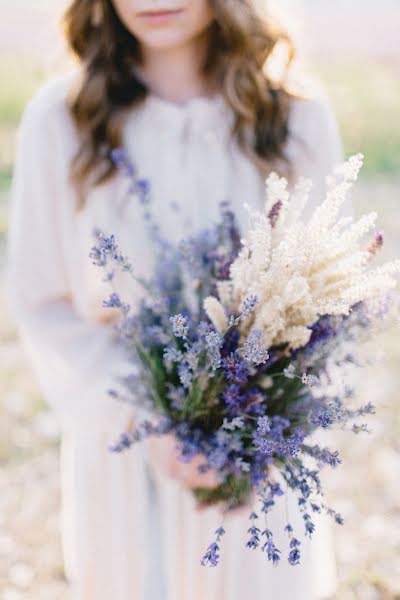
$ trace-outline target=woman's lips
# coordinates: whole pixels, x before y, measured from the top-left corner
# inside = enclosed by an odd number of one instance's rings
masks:
[[[170,19],[182,12],[182,9],[165,9],[163,10],[159,10],[149,11],[145,11],[138,13],[138,17],[139,17],[146,21],[150,23],[159,24],[166,22]]]

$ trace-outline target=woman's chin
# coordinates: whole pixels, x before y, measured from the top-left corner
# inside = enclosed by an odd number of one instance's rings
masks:
[[[165,28],[158,28],[148,32],[139,39],[142,46],[149,50],[162,50],[166,51],[175,49],[186,45],[190,40],[190,36],[183,32]]]

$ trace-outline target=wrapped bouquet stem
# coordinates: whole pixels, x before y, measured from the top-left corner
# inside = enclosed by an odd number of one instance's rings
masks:
[[[265,516],[288,488],[297,494],[306,534],[311,537],[314,530],[313,513],[326,512],[340,524],[343,518],[324,503],[319,473],[324,464],[334,468],[342,461],[337,451],[314,441],[314,433],[337,427],[357,433],[368,430],[363,418],[375,411],[371,404],[357,405],[344,376],[348,365],[356,363],[355,349],[362,338],[369,335],[375,320],[381,318],[400,266],[399,260],[376,267],[373,262],[384,238],[379,231],[365,240],[375,225],[375,212],[357,219],[340,217],[340,211],[363,163],[360,153],[338,167],[329,179],[326,196],[307,219],[304,215],[311,183],[303,178],[289,195],[286,180],[273,173],[267,178],[265,210],[249,214],[251,223],[246,240],[242,239],[229,204],[222,205],[219,223],[175,245],[164,240],[154,219],[148,219],[157,252],[156,269],[146,281],[139,280],[146,293],[136,310],[114,290],[103,303],[106,308],[119,309],[121,316],[117,329],[138,370],[125,380],[124,400],[145,399],[151,417],[136,424],[135,429],[122,433],[113,450],[120,453],[149,436],[175,435],[182,462],[202,458],[197,467],[200,473],[217,472],[218,486],[193,490],[198,500],[206,504],[223,503],[227,510],[247,504],[256,495]],[[112,283],[116,267],[135,279],[135,269],[120,250],[112,234],[96,230],[91,256],[93,262],[106,270],[106,278]],[[251,511],[248,547],[266,552],[267,559],[278,564],[283,550],[275,546],[273,530],[257,526],[259,515]],[[289,521],[286,528],[288,536],[287,558],[292,565],[300,561],[300,543]],[[132,177],[132,188],[148,195],[148,187],[135,180],[134,170],[122,150],[115,153],[116,163]],[[220,526],[201,563],[215,566],[219,559],[219,544],[224,531]]]

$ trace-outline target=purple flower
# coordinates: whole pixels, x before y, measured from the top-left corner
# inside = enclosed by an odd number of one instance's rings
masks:
[[[262,436],[264,436],[270,431],[271,427],[271,421],[269,417],[265,415],[260,417],[257,420],[257,433]]]
[[[317,415],[311,416],[311,423],[316,426],[319,426],[325,429],[329,428],[330,426],[334,424],[336,420],[334,414],[331,410],[327,409],[322,411]]]
[[[283,493],[281,486],[269,480],[272,465],[278,468],[289,490],[295,492],[307,537],[314,533],[313,513],[325,510],[339,523],[344,522],[340,515],[312,498],[323,498],[319,474],[325,463],[335,468],[341,461],[338,452],[304,442],[315,429],[324,429],[337,423],[350,426],[375,410],[370,403],[355,409],[346,400],[352,396],[347,390],[332,399],[321,386],[318,395],[309,390],[320,383],[317,374],[330,381],[328,358],[336,359],[335,350],[340,348],[341,340],[357,340],[355,332],[369,324],[361,304],[353,307],[350,315],[322,317],[311,326],[311,339],[305,347],[289,352],[280,345],[267,349],[263,343],[263,330],[249,324],[247,337],[242,345],[244,318],[253,319],[259,299],[249,291],[240,309],[227,312],[230,325],[224,337],[212,327],[202,306],[203,299],[210,295],[217,297],[221,279],[228,280],[230,266],[237,256],[241,237],[231,214],[226,210],[217,226],[202,231],[178,245],[163,238],[162,230],[153,218],[153,207],[149,203],[149,181],[139,178],[124,149],[115,149],[111,155],[115,163],[131,180],[129,190],[138,195],[144,220],[155,246],[155,269],[149,280],[132,277],[147,290],[134,316],[115,290],[102,305],[119,309],[124,314],[117,330],[132,356],[132,376],[122,393],[114,390],[109,393],[116,399],[127,401],[143,396],[147,404],[156,408],[157,416],[166,417],[165,423],[156,425],[149,421],[142,422],[133,432],[124,433],[112,450],[118,453],[151,435],[159,435],[171,431],[177,439],[181,461],[189,461],[197,454],[204,456],[198,472],[217,469],[221,482],[228,484],[233,477],[247,482],[258,492],[261,502],[260,513],[266,517]],[[93,263],[104,268],[106,280],[116,285],[115,272],[133,270],[118,247],[114,236],[95,230],[96,239],[90,254]],[[248,548],[261,548],[275,566],[282,555],[267,524],[262,534],[256,524],[257,515],[252,513],[245,543]],[[202,565],[216,566],[220,558],[220,539],[225,531],[220,527],[201,560]],[[289,523],[286,529],[291,544],[287,551],[289,563],[296,566],[300,560],[300,543],[294,536]],[[273,228],[278,221],[282,202],[276,202],[268,215]],[[355,432],[368,430],[365,425],[356,424],[352,427]],[[350,354],[339,359],[348,363],[356,361]]]
[[[200,338],[201,337],[206,337],[206,335],[212,331],[212,327],[211,324],[205,321],[200,321],[197,328],[197,332]]]
[[[271,492],[271,493],[273,496],[277,496],[279,497],[284,495],[284,492],[281,487],[279,483],[275,482],[276,483],[270,483],[269,485]]]
[[[219,546],[216,542],[212,542],[208,547],[208,548],[201,560],[201,565],[204,566],[213,566],[211,567],[217,566],[220,557],[219,552]]]
[[[375,414],[376,410],[376,407],[370,402],[369,401],[366,405],[362,406],[356,410],[354,411],[349,411],[349,417],[356,417],[363,416],[371,414]]]
[[[318,344],[322,344],[327,342],[331,338],[336,338],[338,331],[338,324],[336,319],[329,316],[320,318],[315,324],[311,326],[312,333],[309,341],[306,347],[301,351],[305,352],[309,352],[313,350]]]
[[[261,438],[257,435],[254,435],[254,443],[258,448],[259,452],[268,456],[270,456],[280,448],[275,440]]]
[[[293,534],[293,528],[291,524],[289,523],[285,526],[284,530],[288,533],[290,539],[292,532]]]
[[[282,435],[284,430],[290,427],[290,421],[286,418],[282,417],[278,415],[274,415],[272,418],[271,435],[275,440],[279,440]]]
[[[262,547],[261,550],[267,553],[268,560],[272,562],[274,566],[278,564],[280,560],[280,556],[281,552],[275,545],[273,540],[273,536],[272,532],[268,529],[263,531],[262,535],[265,535],[267,538],[267,540]]]
[[[342,459],[340,458],[339,453],[337,450],[332,452],[327,448],[323,448],[320,452],[319,456],[317,456],[322,462],[329,465],[334,469],[337,465],[342,463]]]
[[[274,203],[270,210],[268,214],[268,218],[270,222],[272,228],[274,228],[279,218],[279,217],[283,204],[281,200],[278,200],[278,201]]]
[[[290,551],[288,559],[289,563],[293,566],[296,565],[300,563],[300,542],[296,538],[292,538],[290,542]]]
[[[189,388],[191,383],[193,379],[193,375],[186,364],[185,363],[183,364],[179,364],[178,369],[178,373],[180,380],[182,384],[185,388]]]
[[[249,362],[258,365],[266,363],[269,357],[269,351],[261,347],[261,342],[263,337],[263,333],[261,329],[253,328],[250,332],[248,337],[244,345],[243,350],[243,358]]]
[[[240,387],[236,384],[231,384],[223,390],[221,395],[224,402],[228,409],[229,415],[235,415],[240,408],[243,400],[243,397],[240,392]]]
[[[123,271],[133,272],[132,266],[127,258],[120,254],[117,244],[116,244],[114,235],[106,236],[102,231],[94,227],[93,234],[97,241],[97,245],[93,246],[88,256],[92,259],[92,263],[98,266],[105,267],[108,263],[109,259],[115,263]]]
[[[126,151],[123,147],[118,147],[111,150],[111,158],[116,168],[123,172],[126,176],[131,177],[133,176],[135,171],[133,166]]]
[[[217,370],[221,365],[221,355],[220,350],[223,344],[223,339],[217,332],[211,331],[205,337],[206,346],[208,359],[210,361],[211,367],[213,371]]]
[[[137,192],[139,196],[139,200],[141,204],[147,204],[149,200],[150,188],[150,184],[148,180],[144,179],[140,179],[135,182],[135,186],[134,191],[136,191]],[[148,218],[148,219],[151,218],[150,214]]]
[[[306,513],[303,515],[303,519],[305,524],[305,529],[306,535],[307,535],[311,538],[313,533],[315,529],[315,525],[311,520],[310,514]]]
[[[110,447],[111,452],[120,453],[127,449],[129,449],[133,444],[135,440],[133,438],[132,434],[124,432],[125,433],[122,433],[117,443]]]
[[[110,271],[107,271],[103,279],[104,282],[110,282],[114,279],[115,273],[116,272],[115,269],[111,269]]]
[[[376,254],[380,249],[382,246],[384,242],[384,234],[383,230],[378,230],[380,231],[375,232],[372,242],[368,246],[367,250],[372,256]]]
[[[335,522],[340,525],[343,525],[344,521],[343,517],[338,513],[336,513],[334,519],[335,517]]]
[[[306,385],[311,389],[317,387],[321,385],[319,378],[314,375],[310,374],[308,376],[305,372],[302,376],[302,383]]]
[[[93,246],[90,251],[89,256],[92,260],[93,264],[97,266],[104,266],[107,264],[108,256],[111,255],[116,255],[118,252],[118,248],[116,244],[114,235],[107,237],[103,232],[96,228],[93,230],[93,234],[97,240],[97,245]]]
[[[182,361],[183,357],[183,355],[181,351],[173,347],[168,347],[164,349],[164,351],[163,358],[164,362],[167,367],[167,368],[171,368],[174,363],[178,363]]]
[[[256,417],[263,416],[265,412],[266,408],[265,400],[266,398],[265,394],[261,392],[258,388],[254,387],[245,392],[244,397],[245,402],[244,407],[245,412],[252,415]]]
[[[98,248],[106,254],[114,254],[118,253],[118,247],[115,241],[115,237],[112,233],[110,236],[106,236],[101,230],[95,229],[93,234],[97,237],[99,245]]]
[[[252,294],[244,300],[242,307],[241,314],[241,316],[245,318],[249,316],[254,310],[259,301],[259,299],[257,295],[256,294]]]
[[[208,547],[206,552],[201,560],[201,566],[210,566],[212,567],[217,566],[220,558],[220,553],[219,555],[220,548],[219,543],[220,539],[225,533],[225,529],[221,526],[215,531],[216,537],[215,541],[211,543]]]
[[[107,258],[105,253],[99,248],[95,246],[91,248],[91,250],[88,256],[92,259],[92,263],[98,266],[104,267],[107,263]]]
[[[248,368],[245,362],[239,359],[233,353],[228,356],[222,359],[222,366],[228,380],[238,384],[243,384],[247,383],[249,372]]]
[[[265,494],[262,498],[262,512],[268,513],[275,504],[275,497],[281,497],[284,493],[280,487],[279,483],[272,483],[268,482],[266,487]]]
[[[240,429],[244,427],[244,421],[243,417],[239,416],[238,417],[234,417],[231,421],[225,418],[221,427],[222,428],[229,431],[233,431],[237,429]]]
[[[249,518],[251,522],[251,526],[248,530],[248,532],[251,536],[249,540],[247,541],[246,546],[247,547],[251,549],[256,549],[260,544],[260,540],[259,533],[260,535],[260,530],[259,528],[255,526],[255,521],[258,517],[256,513],[252,512]]]
[[[186,338],[189,328],[187,324],[187,320],[182,314],[178,314],[170,317],[170,321],[172,325],[173,334],[178,337]]]
[[[225,357],[233,353],[237,350],[240,336],[238,329],[233,328],[228,331],[224,338],[224,344],[220,354]]]
[[[102,305],[103,307],[114,308],[120,308],[123,313],[127,313],[130,309],[130,305],[128,304],[124,304],[117,293],[113,292],[114,293],[111,293],[108,300],[103,300]]]
[[[305,437],[305,434],[303,430],[298,427],[294,432],[289,438],[287,443],[290,456],[296,457],[300,449]]]
[[[212,468],[217,469],[221,469],[227,464],[228,458],[229,450],[222,448],[217,448],[209,453],[208,458],[208,463]]]
[[[177,410],[182,410],[184,406],[186,395],[185,389],[182,387],[175,387],[169,384],[169,390],[167,394],[168,399],[171,400],[171,407]]]
[[[215,532],[217,536],[217,542],[225,533],[225,531],[223,527],[221,525]]]

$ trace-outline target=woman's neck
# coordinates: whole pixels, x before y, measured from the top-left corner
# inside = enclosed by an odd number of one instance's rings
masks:
[[[186,46],[167,49],[157,49],[146,47],[142,47],[142,60],[138,71],[142,79],[152,93],[168,101],[181,103],[197,96],[206,96],[214,91],[202,71],[202,66],[206,56],[208,40],[205,35],[195,40]]]

